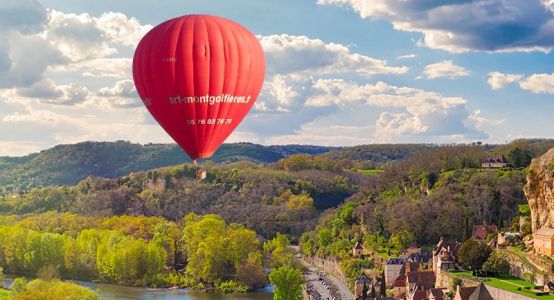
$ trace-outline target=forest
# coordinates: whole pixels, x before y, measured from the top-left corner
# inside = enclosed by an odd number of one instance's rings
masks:
[[[482,145],[478,143],[458,145],[369,145],[336,150],[319,154],[293,153],[273,162],[233,161],[225,163],[205,162],[208,178],[200,182],[194,178],[195,167],[187,163],[134,172],[113,178],[89,176],[73,185],[52,185],[4,195],[0,200],[0,264],[8,274],[34,275],[52,267],[59,277],[142,286],[216,287],[224,291],[247,291],[284,278],[296,278],[296,265],[286,246],[297,243],[305,255],[339,258],[344,274],[353,278],[361,268],[372,268],[369,263],[346,255],[358,240],[384,257],[393,256],[413,241],[425,246],[435,244],[440,236],[464,240],[471,226],[485,222],[510,229],[519,213],[519,206],[526,203],[522,190],[530,161],[553,146],[553,140],[518,140],[506,145]],[[503,155],[513,167],[495,170],[481,169],[481,160],[495,155]],[[264,267],[272,267],[273,276],[264,273]]]

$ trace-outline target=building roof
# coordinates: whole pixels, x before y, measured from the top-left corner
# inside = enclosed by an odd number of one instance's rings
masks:
[[[408,271],[411,272],[418,271],[419,269],[419,265],[421,265],[417,262],[410,262],[406,265],[408,265]]]
[[[537,230],[532,234],[535,235],[539,236],[552,237],[554,234],[554,229],[552,228],[541,228]]]
[[[431,257],[431,255],[427,253],[422,254],[420,253],[413,253],[408,257],[408,261],[410,262],[427,263],[430,261]]]
[[[431,283],[435,283],[435,272],[431,270],[427,270],[429,271],[420,271],[408,272],[407,275],[407,279],[408,283],[415,283],[420,284]]]
[[[412,299],[415,300],[426,300],[428,298],[427,295],[426,291],[417,289],[413,292]]]
[[[457,291],[459,294],[461,300],[468,300],[470,296],[474,291],[476,288],[476,286],[471,286],[473,287],[459,287]]]
[[[429,290],[429,294],[434,295],[432,296],[436,299],[443,299],[444,296],[443,289],[439,288],[433,288]],[[428,297],[429,299],[429,296]]]
[[[469,297],[468,299],[471,300],[493,300],[493,297],[492,297],[483,283],[480,283],[480,285],[478,285]]]
[[[357,250],[361,249],[365,249],[364,248],[361,243],[357,241],[357,242],[353,248],[353,249],[357,249]]]
[[[394,281],[393,286],[394,287],[406,287],[406,277],[405,275],[401,275]]]
[[[442,249],[444,249],[449,250],[452,255],[455,256],[462,244],[461,242],[455,241],[448,241],[443,238],[444,237],[440,237],[440,240],[436,246],[433,255],[438,255]]]
[[[386,264],[391,265],[401,265],[406,263],[406,259],[404,258],[391,258],[386,261]]]
[[[479,283],[481,284],[477,286],[467,287],[459,287],[458,291],[460,296],[461,300],[493,300],[493,297],[492,297],[483,283]]]
[[[365,273],[361,273],[361,275],[355,280],[355,284],[361,284],[365,283],[370,284],[371,282],[371,280],[367,277]]]
[[[473,238],[478,240],[482,240],[486,239],[487,235],[490,233],[498,234],[497,233],[498,230],[496,225],[491,225],[482,224],[478,225],[474,225],[473,227],[472,236]]]
[[[484,163],[507,163],[503,155],[499,155],[491,157],[490,157],[482,161]]]

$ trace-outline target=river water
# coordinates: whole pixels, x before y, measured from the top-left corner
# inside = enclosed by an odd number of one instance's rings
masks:
[[[76,283],[97,291],[103,299],[108,300],[130,299],[153,300],[218,300],[222,299],[231,300],[269,300],[273,299],[272,287],[269,286],[264,289],[244,294],[230,295],[225,295],[221,294],[216,291],[210,291],[206,292],[202,291],[186,289],[177,289],[134,287],[130,287],[118,285],[75,281]],[[4,279],[4,286],[9,287],[14,277],[9,276]]]

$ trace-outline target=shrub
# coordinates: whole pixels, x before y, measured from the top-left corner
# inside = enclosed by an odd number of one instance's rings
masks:
[[[232,293],[244,293],[248,291],[249,287],[245,285],[240,284],[232,280],[228,280],[230,281],[225,281],[221,283],[220,283],[219,287],[218,287],[221,292],[225,294]]]

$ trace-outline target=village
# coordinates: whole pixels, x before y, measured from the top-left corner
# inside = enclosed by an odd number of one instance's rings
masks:
[[[500,231],[496,225],[484,223],[472,225],[470,237],[465,241],[452,240],[441,237],[434,247],[422,248],[414,242],[397,256],[385,259],[366,247],[359,241],[353,246],[351,257],[365,259],[382,266],[382,273],[375,270],[363,270],[354,283],[354,300],[449,300],[508,300],[553,299],[553,277],[554,231],[551,225],[537,226],[537,220],[530,220],[528,206],[524,205],[518,221],[518,228],[511,231]],[[474,270],[463,263],[464,256],[485,256],[502,256],[501,262],[489,263],[484,258]],[[490,170],[511,167],[502,155],[482,161],[482,168]],[[344,295],[332,292],[337,289],[331,283],[325,285],[332,295],[329,299],[344,299]],[[320,295],[314,296],[306,292],[305,299],[328,299]],[[463,244],[476,245],[472,250],[463,249]],[[325,278],[325,274],[321,272],[320,279]],[[310,280],[307,286],[311,287]]]

